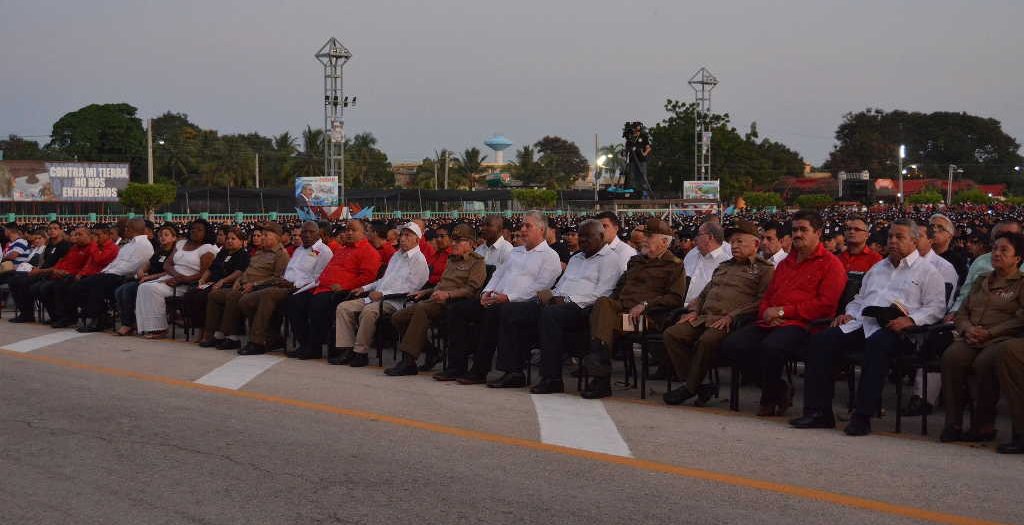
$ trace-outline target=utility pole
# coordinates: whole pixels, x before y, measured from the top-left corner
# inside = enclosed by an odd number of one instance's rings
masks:
[[[260,189],[260,172],[259,155],[257,152],[255,155],[255,185],[256,189]]]
[[[436,161],[434,164],[434,184],[435,190],[439,189],[438,180],[438,167]]]
[[[904,201],[903,170],[903,161],[906,155],[906,146],[901,144],[899,147],[898,156],[898,201],[900,206],[902,207]]]
[[[444,189],[448,190],[449,174],[449,152],[446,148],[445,153],[445,158],[444,181]]]
[[[154,184],[153,148],[152,131],[152,118],[147,119],[147,180],[150,185]]]
[[[963,173],[963,170],[951,163],[948,167],[948,180],[947,187],[946,204],[951,206],[952,202],[952,187],[953,177],[954,173]]]

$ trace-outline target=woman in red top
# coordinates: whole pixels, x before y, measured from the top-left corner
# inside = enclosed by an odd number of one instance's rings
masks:
[[[813,320],[834,317],[847,280],[846,270],[836,256],[826,250],[820,240],[824,223],[818,213],[802,211],[795,214],[792,221],[793,253],[777,265],[773,278],[760,303],[757,321],[730,335],[723,343],[723,353],[735,362],[741,364],[747,373],[760,371],[762,390],[758,416],[782,415],[792,405],[792,389],[781,377],[787,359],[803,358],[803,344],[810,331],[810,324]]]

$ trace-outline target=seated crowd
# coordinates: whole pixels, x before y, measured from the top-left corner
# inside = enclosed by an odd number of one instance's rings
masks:
[[[944,214],[824,218],[817,212],[801,211],[789,216],[755,217],[706,217],[692,230],[681,231],[665,220],[652,217],[624,232],[619,216],[608,211],[570,223],[535,212],[524,213],[517,227],[498,215],[456,223],[426,222],[387,223],[350,219],[339,225],[309,221],[284,227],[276,222],[218,228],[203,220],[157,226],[138,218],[65,230],[58,221],[26,234],[20,224],[6,224],[0,283],[8,287],[17,312],[11,323],[33,323],[44,313],[52,327],[99,333],[118,324],[116,335],[163,339],[174,322],[199,329],[198,345],[250,355],[279,351],[302,360],[325,358],[329,364],[366,367],[385,330],[393,333],[400,358],[383,372],[389,376],[415,375],[444,363],[434,380],[499,388],[524,388],[537,395],[565,392],[563,372],[568,357],[580,365],[572,373],[587,379],[579,394],[588,400],[611,396],[614,359],[632,360],[634,334],[660,334],[664,348],[655,377],[678,378],[677,386],[663,394],[665,404],[704,403],[718,391],[711,370],[727,362],[740,374],[730,379],[760,386],[759,416],[781,416],[791,407],[797,389],[789,363],[803,362],[803,414],[789,422],[795,428],[835,428],[834,387],[854,355],[859,366],[846,435],[870,434],[872,418],[882,412],[882,393],[888,378],[903,381],[897,361],[918,349],[908,334],[924,334],[937,363],[936,371],[917,370],[915,394],[901,414],[927,415],[941,399],[946,419],[941,441],[991,441],[996,439],[996,407],[1002,394],[1007,398],[1015,432],[997,451],[1024,454],[1024,238],[1020,222],[1011,216],[967,226]],[[530,387],[531,365],[539,364],[539,379]],[[970,428],[964,429],[963,414],[970,405]]]

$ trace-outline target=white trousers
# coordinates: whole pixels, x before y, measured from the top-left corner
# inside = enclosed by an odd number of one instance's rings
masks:
[[[139,286],[135,303],[137,328],[140,333],[166,330],[168,326],[165,299],[174,295],[175,289],[164,283],[170,276],[165,276],[156,280],[143,283]],[[178,286],[178,294],[182,295],[188,287]]]

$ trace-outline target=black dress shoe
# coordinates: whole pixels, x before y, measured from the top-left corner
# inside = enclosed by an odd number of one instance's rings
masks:
[[[102,331],[98,324],[94,323],[87,323],[87,324],[76,329],[77,332],[82,333],[97,333]]]
[[[997,447],[997,452],[1003,454],[1024,454],[1024,435],[1017,434],[1013,436],[1013,439],[1009,442],[1001,444]]]
[[[223,342],[224,344],[225,339],[207,339],[199,343],[199,346],[203,348],[218,348]]]
[[[260,355],[264,354],[268,351],[265,346],[260,344],[249,342],[243,348],[239,349],[237,353],[244,356],[256,355]]]
[[[347,364],[348,366],[357,368],[360,367],[366,367],[369,362],[368,354],[363,353],[359,353],[353,352],[351,357]]]
[[[77,323],[73,320],[65,319],[61,319],[51,323],[51,326],[56,329],[62,329],[72,327]]]
[[[933,405],[929,403],[919,396],[913,395],[910,399],[906,407],[901,411],[901,415],[907,417],[931,415],[934,409]]]
[[[680,405],[697,394],[690,391],[687,387],[683,386],[673,390],[668,391],[663,394],[663,400],[666,404],[673,405]]]
[[[34,323],[35,321],[34,317],[27,317],[19,315],[8,320],[9,322],[14,323]]]
[[[418,367],[419,371],[425,372],[433,370],[437,363],[441,361],[440,353],[431,346],[425,353],[424,358],[424,363]]]
[[[869,435],[871,432],[870,417],[858,414],[854,414],[847,425],[844,430],[845,434],[852,436],[862,436]]]
[[[487,375],[475,372],[467,372],[461,376],[456,379],[456,382],[461,385],[472,385],[483,384],[487,383]]]
[[[351,360],[354,355],[354,353],[350,347],[345,349],[339,349],[334,353],[329,353],[328,359],[328,363],[332,365],[347,365]]]
[[[445,382],[454,381],[461,377],[465,374],[465,371],[459,370],[450,369],[446,369],[436,373],[432,376],[434,380]]]
[[[987,442],[994,441],[997,435],[997,429],[990,429],[983,431],[978,431],[971,429],[964,434],[962,440],[966,442]]]
[[[699,407],[703,407],[709,402],[711,398],[717,396],[719,391],[717,385],[713,384],[701,384],[696,391],[697,398],[694,403],[694,406]]]
[[[241,348],[241,342],[238,340],[225,338],[215,347],[220,350],[236,350]]]
[[[285,347],[284,352],[285,357],[290,358],[297,358],[300,352],[305,350],[300,346],[293,350],[289,350]]]
[[[297,350],[294,357],[300,360],[308,360],[319,359],[323,356],[321,351],[303,348]]]
[[[496,380],[487,382],[487,386],[490,388],[521,388],[526,386],[526,381],[525,374],[518,372],[506,372],[501,377]]]
[[[611,385],[611,377],[594,377],[589,382],[585,388],[580,394],[583,399],[598,399],[612,396]]]
[[[940,435],[940,442],[945,443],[954,442],[958,442],[963,440],[963,432],[961,428],[946,426],[948,427],[944,427]]]
[[[564,393],[564,382],[559,378],[542,378],[541,381],[530,389],[530,394],[543,394]]]
[[[391,368],[385,369],[384,373],[389,376],[397,377],[398,376],[405,376],[418,375],[419,369],[415,361],[407,361],[403,359],[398,362],[393,366]]]
[[[789,423],[792,427],[799,429],[835,429],[835,421],[834,416],[831,412],[827,413],[819,412],[806,412],[803,416],[790,420]]]

